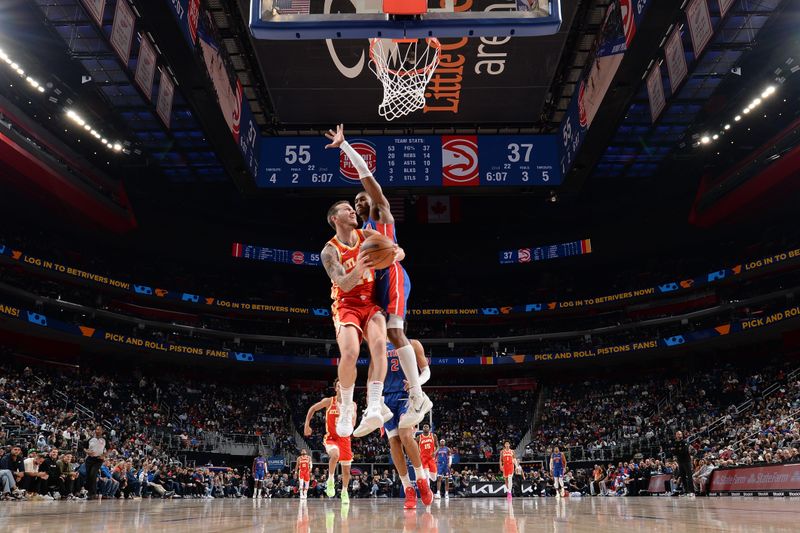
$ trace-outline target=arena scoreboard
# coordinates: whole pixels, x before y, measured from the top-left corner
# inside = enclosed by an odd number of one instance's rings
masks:
[[[556,136],[512,136],[424,135],[399,137],[383,136],[351,137],[347,140],[363,158],[383,187],[504,187],[555,186],[561,184],[562,177]],[[360,186],[358,174],[346,156],[338,149],[325,149],[328,142],[325,138],[295,137],[263,138],[256,182],[260,188],[295,188]]]

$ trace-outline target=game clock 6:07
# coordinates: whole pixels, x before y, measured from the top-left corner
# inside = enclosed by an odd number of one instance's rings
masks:
[[[562,178],[557,137],[552,135],[531,136],[481,136],[467,135],[382,137],[349,135],[348,141],[355,150],[361,154],[376,177],[384,187],[460,187],[505,187],[554,186],[561,184]],[[262,188],[345,187],[360,187],[357,173],[347,158],[342,157],[340,150],[325,149],[326,138],[296,137],[280,138],[266,138],[262,143],[257,185]]]

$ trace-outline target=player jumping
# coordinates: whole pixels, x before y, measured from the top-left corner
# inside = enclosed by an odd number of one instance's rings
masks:
[[[339,201],[329,208],[327,215],[328,222],[337,233],[325,246],[321,254],[321,260],[332,282],[332,313],[340,355],[338,378],[341,389],[337,434],[342,437],[348,437],[352,434],[359,438],[381,427],[385,419],[382,407],[383,380],[386,374],[386,321],[381,309],[376,303],[372,263],[366,254],[362,254],[360,248],[366,238],[377,233],[371,230],[358,230],[356,213],[347,201]],[[367,384],[367,408],[359,426],[354,430],[355,408],[353,397],[356,375],[356,363],[363,336],[367,341],[375,371]],[[402,249],[395,247],[395,259],[403,259]]]
[[[514,450],[511,449],[509,440],[504,442],[504,447],[500,454],[500,465],[505,481],[508,499],[512,499],[513,477],[515,469],[518,465]]]
[[[259,493],[265,497],[263,486],[268,471],[267,462],[263,456],[259,454],[254,460],[252,470],[254,481],[253,499],[257,499],[259,497]]]
[[[300,499],[304,500],[307,499],[307,495],[310,483],[310,476],[312,464],[311,458],[305,449],[302,449],[296,463],[296,472],[298,476]]]
[[[421,387],[430,377],[430,371],[428,367],[420,374],[416,362],[415,352],[404,331],[404,325],[407,302],[411,287],[409,276],[398,260],[389,267],[375,272],[375,285],[378,302],[388,315],[387,330],[388,339],[396,348],[399,361],[408,382],[409,408],[400,418],[399,427],[404,429],[416,427],[432,407],[432,402],[422,391]],[[325,148],[340,148],[357,171],[365,191],[359,192],[355,200],[355,210],[364,223],[364,229],[371,229],[392,239],[397,242],[394,220],[389,203],[380,186],[362,157],[345,139],[343,125],[339,124],[335,132],[330,129],[325,136],[332,142]]]
[[[439,447],[436,451],[436,465],[438,480],[436,498],[439,499],[443,480],[445,487],[444,498],[449,500],[449,483],[450,469],[452,462],[452,456],[450,450],[445,444],[445,440],[442,438],[439,442]]]
[[[564,483],[563,478],[566,471],[567,465],[565,456],[560,452],[558,447],[554,447],[550,460],[550,468],[554,482],[554,488],[556,491],[556,496],[564,497]]]
[[[389,343],[388,358],[388,370],[384,388],[385,402],[393,414],[393,418],[383,425],[389,442],[391,455],[404,489],[405,497],[404,509],[415,509],[417,500],[416,492],[412,486],[404,453],[408,456],[415,473],[416,484],[422,501],[425,506],[430,505],[433,499],[433,495],[423,468],[418,445],[414,438],[413,429],[398,427],[403,415],[409,407],[409,395],[406,389],[408,385],[396,351],[393,346]],[[422,345],[417,341],[411,341],[413,349],[423,352]],[[415,363],[414,372],[418,371]]]
[[[341,437],[338,431],[341,414],[339,408],[341,404],[341,386],[337,379],[334,383],[336,396],[325,398],[311,406],[307,413],[304,429],[304,436],[309,437],[312,433],[310,423],[313,416],[318,410],[326,409],[326,433],[323,441],[329,458],[328,469],[328,478],[326,484],[326,495],[331,498],[335,496],[335,475],[337,463],[341,464],[343,484],[341,494],[342,503],[349,503],[348,489],[350,480],[350,469],[353,457],[350,437]],[[351,431],[354,422],[351,417]]]

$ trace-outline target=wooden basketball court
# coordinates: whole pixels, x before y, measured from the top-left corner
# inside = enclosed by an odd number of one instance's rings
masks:
[[[420,506],[416,512],[405,512],[399,499],[355,500],[343,507],[338,500],[311,500],[303,503],[296,499],[257,500],[115,500],[96,502],[8,502],[0,505],[0,530],[10,533],[28,531],[45,532],[49,531],[70,532],[94,531],[119,532],[132,530],[197,533],[226,531],[358,533],[365,532],[443,533],[494,532],[523,533],[537,531],[575,532],[626,531],[661,532],[698,531],[797,531],[800,523],[800,503],[794,498],[741,498],[737,497],[685,499],[657,497],[647,498],[596,498],[570,499],[515,499],[511,505],[504,499],[454,499],[434,503],[428,512]]]

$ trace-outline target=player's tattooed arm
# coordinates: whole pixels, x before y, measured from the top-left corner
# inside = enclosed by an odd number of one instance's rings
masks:
[[[335,250],[331,245],[326,245],[321,254],[321,259],[324,267],[331,280],[339,286],[343,292],[348,292],[357,286],[362,279],[365,271],[372,267],[372,261],[363,253],[359,254],[358,259],[354,268],[350,273],[346,273],[344,267],[339,260]]]

